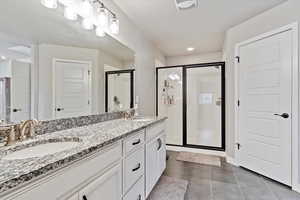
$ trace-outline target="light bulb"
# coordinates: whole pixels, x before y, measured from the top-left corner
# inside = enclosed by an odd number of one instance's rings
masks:
[[[82,23],[82,27],[87,30],[92,30],[94,27],[93,20],[90,18],[86,18],[84,19],[83,19]]]
[[[41,4],[46,7],[52,9],[56,9],[58,6],[58,4],[57,0],[41,0]]]
[[[66,6],[68,7],[65,7],[64,13],[64,17],[68,19],[73,21],[78,19],[78,17],[75,7],[71,6]]]
[[[96,29],[96,35],[100,37],[104,37],[106,35],[104,29],[102,27],[98,26]]]
[[[93,8],[89,1],[90,0],[84,0],[81,5],[79,11],[80,9],[80,14],[81,14],[83,18],[87,18],[91,16],[93,11]]]
[[[100,8],[99,12],[98,10],[97,21],[97,25],[99,26],[103,26],[101,27],[107,26],[108,22],[108,14],[106,9],[104,8]]]
[[[110,29],[113,34],[118,34],[119,32],[119,21],[120,20],[116,19],[116,17],[113,17],[111,22]]]

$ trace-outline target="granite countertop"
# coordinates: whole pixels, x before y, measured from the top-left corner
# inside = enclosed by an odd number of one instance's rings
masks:
[[[132,133],[158,122],[165,120],[167,118],[155,117],[148,121],[142,121],[126,120],[122,119],[112,120],[90,125],[55,132],[37,136],[33,138],[16,144],[16,145],[0,148],[0,195],[10,190],[39,177],[44,174],[56,170],[83,158],[95,151],[100,149],[127,136]],[[80,144],[70,149],[53,154],[41,157],[13,160],[6,160],[2,158],[12,152],[39,144],[55,142],[59,142],[61,141],[72,141],[79,142]]]

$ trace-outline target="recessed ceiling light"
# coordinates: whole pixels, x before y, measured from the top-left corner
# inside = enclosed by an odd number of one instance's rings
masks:
[[[8,59],[4,56],[1,56],[0,58],[3,60],[4,60]]]
[[[188,46],[187,51],[194,51],[196,49],[192,47],[189,47]]]

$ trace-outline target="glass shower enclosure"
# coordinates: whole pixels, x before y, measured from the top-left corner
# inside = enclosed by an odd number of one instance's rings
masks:
[[[167,116],[167,144],[169,145],[216,150],[221,151],[225,151],[225,63],[222,62],[218,63],[211,63],[170,67],[163,67],[157,68],[157,77],[156,81],[157,91],[157,95],[156,111],[158,116]]]

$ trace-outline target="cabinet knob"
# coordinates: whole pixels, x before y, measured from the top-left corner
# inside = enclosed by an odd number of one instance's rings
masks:
[[[159,147],[158,145],[157,151],[159,151],[161,149],[162,145],[162,141],[159,137],[157,140]]]

